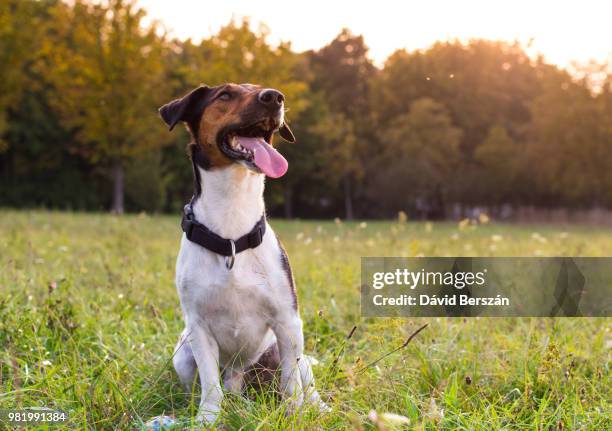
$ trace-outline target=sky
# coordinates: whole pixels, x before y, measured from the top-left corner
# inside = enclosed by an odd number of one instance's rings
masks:
[[[606,0],[553,1],[547,0],[439,0],[401,1],[381,0],[361,1],[331,0],[283,1],[261,0],[137,0],[147,10],[150,18],[158,20],[174,36],[182,39],[189,38],[198,41],[215,33],[232,18],[250,17],[253,24],[264,23],[270,30],[269,42],[290,41],[295,51],[319,48],[330,42],[344,26],[356,34],[363,34],[370,49],[370,56],[377,65],[382,65],[387,57],[398,48],[412,50],[426,48],[440,40],[458,39],[464,41],[474,38],[498,39],[526,44],[531,40],[529,54],[542,53],[548,61],[567,68],[574,61],[585,63],[591,60],[612,62],[612,1]]]

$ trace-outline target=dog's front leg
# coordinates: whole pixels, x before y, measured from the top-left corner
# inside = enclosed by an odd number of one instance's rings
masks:
[[[189,328],[189,341],[198,369],[202,392],[197,418],[198,421],[211,425],[217,420],[223,395],[220,383],[219,358],[219,351],[217,343],[214,339],[203,326],[196,324]]]
[[[273,330],[276,336],[279,349],[281,374],[280,379],[280,388],[285,398],[289,400],[291,410],[295,411],[302,405],[303,399],[303,395],[302,384],[300,376],[298,362],[303,359],[303,343],[302,322],[298,315],[293,315],[281,320],[274,325]]]

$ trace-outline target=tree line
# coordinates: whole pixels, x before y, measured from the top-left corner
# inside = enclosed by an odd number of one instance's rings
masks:
[[[157,107],[202,83],[250,82],[280,89],[287,97],[287,117],[299,142],[278,144],[290,163],[287,176],[267,183],[266,197],[270,213],[292,217],[390,217],[402,210],[414,217],[444,218],[454,208],[520,206],[583,208],[612,208],[612,81],[605,64],[582,71],[581,76],[528,55],[521,44],[482,40],[440,42],[419,51],[396,50],[380,68],[371,63],[365,39],[344,29],[329,44],[317,50],[296,53],[289,43],[268,44],[266,27],[253,28],[247,20],[230,22],[214,35],[199,42],[170,38],[157,23],[144,25],[145,12],[128,0],[85,1],[31,0],[0,0],[0,206],[93,210],[176,212],[192,193],[191,171],[185,150],[189,137],[185,131],[169,134],[157,115]]]

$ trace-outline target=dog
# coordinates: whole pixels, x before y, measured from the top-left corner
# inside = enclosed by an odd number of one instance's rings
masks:
[[[285,141],[294,142],[295,138],[284,117],[284,96],[280,91],[255,85],[230,83],[213,87],[200,86],[183,97],[161,107],[158,112],[171,130],[180,122],[185,124],[193,139],[188,147],[193,168],[195,192],[192,201],[185,208],[182,226],[184,232],[176,265],[176,284],[186,326],[175,348],[173,363],[180,381],[190,391],[198,373],[201,386],[201,399],[196,419],[210,425],[217,421],[224,390],[234,393],[242,393],[246,380],[253,379],[253,371],[262,368],[268,371],[280,368],[280,392],[288,402],[288,411],[295,412],[307,401],[323,411],[329,410],[315,389],[311,361],[303,353],[303,335],[293,275],[286,252],[266,220],[263,196],[265,176],[277,178],[285,174],[289,163],[272,145],[273,134],[278,132]],[[255,373],[256,378],[261,378],[265,373]]]

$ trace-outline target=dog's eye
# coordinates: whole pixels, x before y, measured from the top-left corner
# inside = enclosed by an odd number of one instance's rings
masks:
[[[225,101],[227,101],[231,99],[232,97],[232,95],[227,91],[223,91],[218,97],[218,99]]]

